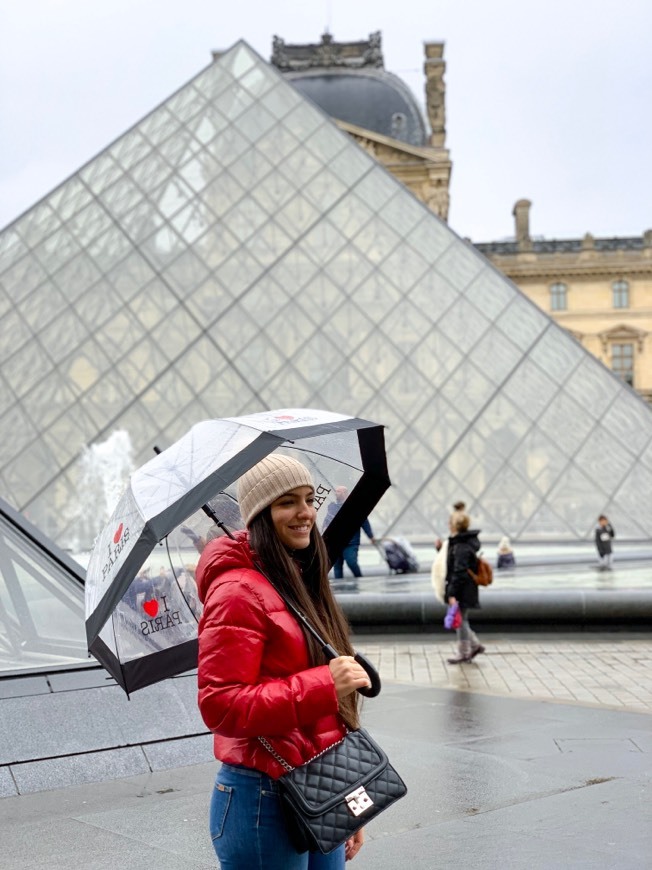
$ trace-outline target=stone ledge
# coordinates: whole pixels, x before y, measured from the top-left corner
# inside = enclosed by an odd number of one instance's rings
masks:
[[[76,753],[43,759],[0,766],[0,797],[10,797],[95,782],[101,782],[214,761],[212,734],[202,734],[193,736],[130,746],[116,746],[97,751]]]
[[[473,624],[534,624],[587,626],[596,625],[625,627],[652,623],[652,590],[591,590],[577,589],[557,591],[534,590],[524,591],[487,589],[480,592],[481,608],[472,610]],[[374,593],[354,594],[342,593],[336,596],[353,628],[441,624],[446,608],[432,593]]]

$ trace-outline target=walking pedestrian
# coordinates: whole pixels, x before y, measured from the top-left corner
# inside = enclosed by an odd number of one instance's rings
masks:
[[[437,535],[434,543],[436,554],[431,567],[431,583],[437,598],[443,603],[447,604],[446,589],[446,581],[448,558],[448,538],[442,539]],[[457,501],[453,506],[453,512],[449,516],[448,523],[450,532],[450,527],[451,519],[454,513],[462,513],[465,509],[465,503],[462,501]]]
[[[333,573],[336,580],[343,580],[343,568],[345,561],[356,581],[350,586],[354,589],[358,590],[357,578],[363,576],[358,561],[358,554],[361,538],[361,531],[365,532],[371,543],[375,543],[375,538],[368,518],[367,517],[342,552],[333,562]],[[329,504],[324,523],[324,530],[335,517],[348,496],[348,489],[342,485],[335,488],[336,501]]]
[[[605,515],[600,515],[595,530],[595,542],[599,558],[599,568],[602,570],[612,570],[612,540],[615,536],[614,530],[608,519]]]
[[[458,650],[457,655],[448,659],[449,664],[458,664],[470,661],[479,654],[485,652],[485,648],[479,641],[469,622],[468,611],[479,606],[479,598],[478,587],[469,573],[469,569],[475,571],[477,564],[477,554],[480,549],[479,530],[470,530],[470,517],[462,510],[456,510],[449,519],[450,536],[448,542],[446,582],[446,599],[448,604],[458,604],[462,620],[461,624],[457,631]]]
[[[431,569],[431,583],[437,598],[443,603],[447,604],[446,587],[446,581],[448,558],[448,538],[442,539],[437,536],[434,543],[435,549],[437,553],[433,561]],[[450,525],[452,517],[454,513],[462,513],[465,509],[465,502],[461,501],[457,501],[453,506],[453,511],[449,516],[448,523],[450,532]]]
[[[308,470],[296,459],[272,453],[238,480],[238,500],[246,530],[235,533],[235,538],[221,537],[205,545],[197,567],[198,591],[205,608],[199,625],[199,707],[205,723],[214,735],[214,754],[222,762],[212,794],[210,813],[211,839],[223,870],[341,870],[363,845],[361,830],[330,854],[295,851],[285,827],[277,779],[286,771],[276,754],[292,766],[301,765],[341,739],[347,730],[359,727],[356,689],[370,685],[369,676],[354,659],[345,619],[334,597],[328,578],[328,556],[316,523],[313,482]],[[287,610],[276,585],[342,655],[326,664],[322,649]],[[261,737],[271,744],[274,755],[262,744]]]

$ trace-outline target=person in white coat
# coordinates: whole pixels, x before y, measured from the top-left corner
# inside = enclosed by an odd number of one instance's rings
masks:
[[[437,538],[435,541],[435,548],[437,552],[432,564],[431,575],[431,581],[436,596],[439,601],[446,604],[445,593],[445,586],[447,566],[448,538],[444,540]]]

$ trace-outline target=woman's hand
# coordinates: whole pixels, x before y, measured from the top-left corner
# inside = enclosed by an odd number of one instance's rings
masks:
[[[345,860],[348,861],[355,857],[362,846],[364,842],[364,836],[363,829],[361,829],[345,842]]]
[[[355,692],[359,688],[372,686],[369,677],[364,669],[355,660],[352,656],[340,656],[330,661],[329,666],[334,683],[337,696],[341,699]]]
[[[453,605],[457,603],[457,599],[453,596],[450,596],[448,600],[449,605]]]

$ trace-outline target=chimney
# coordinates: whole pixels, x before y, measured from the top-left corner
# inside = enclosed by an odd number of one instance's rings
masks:
[[[445,147],[445,85],[444,81],[445,63],[443,59],[444,42],[428,42],[424,44],[425,56],[424,70],[426,77],[425,89],[426,93],[426,104],[431,131],[430,143],[432,147],[441,148]]]
[[[513,210],[513,214],[515,218],[515,233],[516,241],[526,249],[529,245],[530,241],[529,222],[529,211],[532,204],[528,199],[523,199],[516,202]]]

